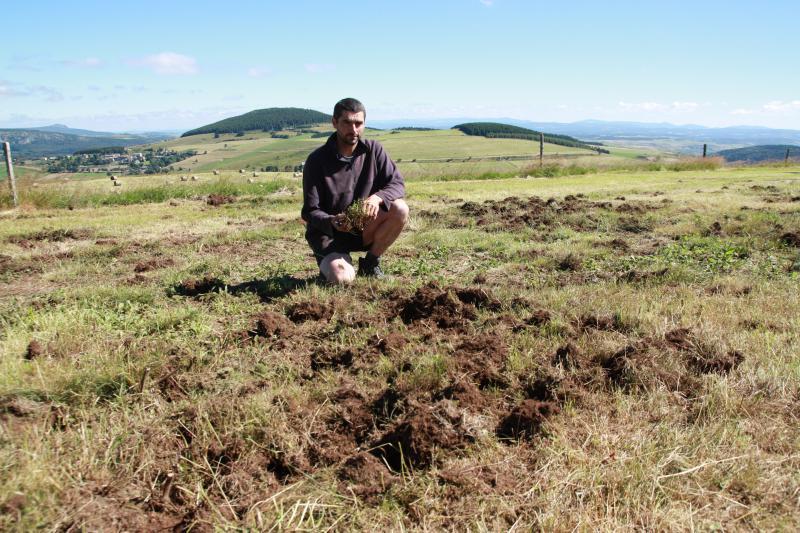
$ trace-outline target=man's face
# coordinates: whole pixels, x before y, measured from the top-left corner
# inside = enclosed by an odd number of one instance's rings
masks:
[[[359,139],[363,134],[365,127],[365,119],[363,111],[355,113],[344,111],[339,118],[333,118],[332,122],[337,133],[337,137],[340,142],[345,145],[356,145]]]

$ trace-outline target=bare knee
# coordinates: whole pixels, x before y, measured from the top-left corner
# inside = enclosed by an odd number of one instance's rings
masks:
[[[350,283],[355,279],[356,275],[355,271],[348,256],[341,254],[332,254],[323,259],[320,265],[320,270],[327,281],[334,284],[346,284]]]
[[[389,211],[389,215],[396,219],[405,224],[408,218],[409,212],[409,207],[406,202],[402,199],[397,199],[392,201],[390,210]]]

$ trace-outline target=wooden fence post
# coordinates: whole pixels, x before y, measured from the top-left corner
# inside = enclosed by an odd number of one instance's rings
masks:
[[[5,156],[8,178],[9,186],[13,199],[14,207],[18,207],[18,198],[14,174],[13,167],[10,144],[9,142],[3,142],[3,148]]]
[[[543,165],[543,155],[544,137],[543,132],[540,132],[540,144],[539,151],[540,167],[544,166]]]
[[[703,148],[703,153],[702,157],[705,158],[706,158],[707,154],[707,144],[704,143]]]
[[[789,156],[790,152],[790,148],[788,148],[786,149],[785,158],[785,162],[784,160],[785,165],[788,165]]]

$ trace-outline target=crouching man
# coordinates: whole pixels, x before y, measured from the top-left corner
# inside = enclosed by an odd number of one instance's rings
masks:
[[[332,121],[335,132],[324,145],[312,152],[304,164],[303,179],[304,203],[300,215],[306,223],[306,239],[314,253],[323,277],[330,283],[339,284],[352,282],[357,274],[377,278],[383,277],[379,259],[400,234],[408,219],[408,207],[403,199],[405,191],[403,177],[380,143],[362,138],[365,127],[366,112],[362,102],[348,97],[335,104]],[[350,227],[345,211],[357,198],[363,201],[366,223],[361,233]],[[350,252],[365,251],[367,255],[359,260],[358,273],[354,269]]]

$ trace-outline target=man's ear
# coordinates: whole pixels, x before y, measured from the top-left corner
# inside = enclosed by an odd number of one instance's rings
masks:
[[[337,127],[337,119],[334,117],[333,116],[331,122],[335,130]]]

